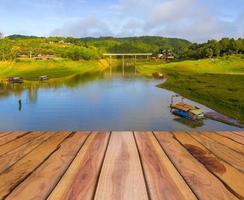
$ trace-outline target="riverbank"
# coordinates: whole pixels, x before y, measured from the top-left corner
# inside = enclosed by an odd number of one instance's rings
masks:
[[[148,62],[142,62],[138,61],[137,66],[137,71],[145,76],[151,76],[153,72],[161,72],[166,76],[167,80],[164,84],[160,84],[159,87],[168,89],[178,93],[192,100],[205,105],[221,113],[238,120],[244,123],[244,96],[242,91],[244,91],[244,60],[243,56],[232,56],[216,59],[206,59],[202,60],[165,63],[152,61]],[[72,87],[75,78],[75,84],[79,78],[79,80],[84,81],[87,77],[104,71],[109,65],[108,60],[74,61],[62,59],[60,60],[38,61],[29,60],[14,62],[0,62],[0,79],[4,79],[9,76],[19,76],[23,77],[26,85],[40,84],[37,81],[39,76],[44,75],[48,75],[52,82],[58,85],[62,84],[65,82]],[[121,64],[119,60],[113,60],[113,65]]]
[[[150,76],[153,72],[157,71],[161,72],[166,76],[167,80],[165,83],[159,85],[159,87],[171,90],[180,94],[187,98],[205,105],[217,111],[242,122],[244,122],[244,97],[243,93],[244,89],[244,56],[232,56],[218,59],[208,59],[193,61],[188,61],[160,64],[140,63],[138,69],[140,73],[146,76]]]
[[[65,78],[79,74],[80,75],[90,73],[94,73],[105,70],[109,65],[108,61],[104,59],[99,60],[83,61],[74,61],[62,59],[60,60],[38,61],[29,60],[19,61],[10,61],[0,62],[0,79],[4,79],[9,76],[18,76],[23,77],[25,81],[38,81],[39,76],[46,75],[51,79],[56,79]]]

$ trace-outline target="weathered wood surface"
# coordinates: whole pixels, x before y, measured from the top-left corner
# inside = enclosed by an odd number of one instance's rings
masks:
[[[69,136],[65,141],[60,144],[60,148],[55,152],[35,171],[21,184],[17,187],[15,189],[6,199],[23,199],[27,200],[36,199],[46,199],[49,194],[58,182],[64,173],[67,169],[81,147],[88,135],[88,133],[76,133]]]
[[[205,181],[207,176],[210,184],[208,185],[205,184],[201,185],[199,189],[202,190],[206,187],[211,186],[213,190],[213,192],[205,194],[205,198],[209,196],[209,199],[233,199],[233,194],[232,196],[226,188],[225,188],[223,184],[216,179],[216,177],[218,178],[228,185],[232,192],[236,193],[239,196],[244,197],[244,186],[240,180],[244,179],[244,174],[227,163],[217,157],[212,153],[204,146],[194,139],[194,138],[187,134],[179,132],[175,132],[177,133],[173,133],[174,138],[188,151],[190,155],[196,159],[196,161],[200,162],[210,173],[201,171],[201,165],[196,166],[197,174],[201,173],[203,179],[197,179]],[[196,184],[193,179],[193,187],[197,187],[198,184]],[[192,166],[191,169],[195,169]],[[178,169],[182,171],[182,168]],[[194,175],[189,177],[195,177]],[[213,174],[214,176],[210,176]],[[160,137],[163,138],[163,136]],[[182,160],[182,156],[181,157]]]
[[[0,132],[0,199],[14,200],[18,199],[33,200],[64,200],[68,199],[97,200],[141,200],[145,199],[160,200],[189,200],[193,199],[208,200],[227,200],[244,199],[244,137],[243,132],[127,132],[6,132]]]
[[[39,166],[44,162],[49,155],[59,148],[59,144],[71,133],[66,133],[60,132],[62,133],[55,133],[52,137],[30,153],[14,165],[4,171],[0,173],[0,198],[2,198],[6,196],[19,184],[30,174]]]
[[[11,133],[11,131],[7,131],[5,132],[0,132],[0,137],[2,137],[10,133]]]
[[[218,134],[224,136],[233,140],[238,143],[242,143],[240,144],[244,145],[244,133],[240,134],[242,133],[238,134],[237,132],[217,132]]]
[[[168,158],[151,132],[147,132],[143,133],[139,132],[136,132],[135,135],[138,146],[139,151],[141,155],[142,162],[145,173],[146,178],[150,193],[151,198],[156,200],[165,199],[176,200],[180,199],[189,200],[197,199],[181,176]]]
[[[191,132],[190,135],[203,145],[218,157],[225,161],[234,167],[243,172],[244,172],[244,156],[241,154],[222,144],[212,139],[205,136],[205,132],[201,134],[200,134],[197,132]]]
[[[155,134],[161,145],[182,176],[184,177],[186,181],[195,193],[199,199],[220,199],[218,200],[225,199],[238,199],[234,195],[225,188],[224,184],[221,183],[216,176],[214,176],[211,172],[206,169],[204,165],[200,165],[198,160],[191,154],[189,147],[194,148],[195,152],[199,149],[204,152],[200,147],[196,145],[193,138],[184,138],[184,136],[191,137],[186,134],[177,133],[173,134],[168,132],[157,132]],[[210,184],[206,184],[206,180],[208,180]],[[204,159],[203,155],[200,159]],[[184,143],[186,140],[187,144]]]
[[[26,132],[14,132],[10,134],[9,133],[9,132],[5,133],[2,133],[0,139],[0,146],[2,146],[2,145],[7,143],[17,138],[21,137],[26,134],[28,133]]]
[[[102,167],[95,197],[95,200],[120,199],[134,199],[147,200],[148,198],[146,187],[144,180],[142,169],[140,162],[139,156],[133,135],[133,133],[124,132],[120,133],[114,133],[111,137],[104,162]]]
[[[74,160],[69,168],[62,178],[57,186],[51,194],[48,199],[53,200],[63,200],[70,199],[68,200],[85,199],[92,199],[94,194],[97,181],[99,176],[100,170],[104,156],[109,137],[109,133],[92,133],[79,153]]]
[[[5,170],[16,162],[22,158],[27,154],[33,150],[35,148],[48,139],[51,135],[52,134],[44,133],[39,137],[35,138],[28,143],[25,144],[9,152],[4,154],[5,155],[0,156],[0,173]]]

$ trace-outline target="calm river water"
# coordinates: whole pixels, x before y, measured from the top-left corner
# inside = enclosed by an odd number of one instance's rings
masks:
[[[112,75],[108,72],[94,77],[85,76],[87,78],[77,77],[64,83],[60,83],[50,84],[49,82],[29,87],[22,88],[22,86],[1,86],[0,91],[0,130],[119,130],[216,130],[240,130],[238,128],[207,119],[202,122],[193,122],[176,116],[170,113],[169,105],[171,96],[173,92],[155,87],[161,82],[141,77],[125,72],[125,76],[118,72]],[[193,103],[208,111],[209,109],[204,106]],[[21,98],[21,105],[18,103]],[[186,102],[193,102],[186,100]]]

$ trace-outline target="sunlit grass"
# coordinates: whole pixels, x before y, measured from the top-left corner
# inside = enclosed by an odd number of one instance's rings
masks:
[[[48,75],[50,79],[57,78],[63,78],[68,76],[90,72],[94,71],[94,72],[105,69],[108,65],[107,61],[103,60],[95,61],[97,60],[89,61],[74,61],[68,60],[46,61],[30,61],[26,60],[28,61],[12,62],[0,62],[0,78],[4,79],[5,78],[9,76],[20,76],[24,78],[26,80],[38,80],[38,77],[42,75]]]
[[[208,59],[193,61],[187,61],[164,64],[165,63],[159,64],[141,63],[138,69],[144,76],[151,76],[152,73],[156,71],[161,72],[167,77],[167,81],[159,86],[160,87],[172,90],[182,95],[205,105],[220,112],[244,122],[244,57],[243,56],[236,56],[214,59]]]

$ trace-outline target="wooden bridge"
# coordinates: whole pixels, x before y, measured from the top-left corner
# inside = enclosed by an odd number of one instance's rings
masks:
[[[77,199],[88,200],[92,199],[101,200],[145,200],[149,199],[156,200],[192,200],[196,199],[209,200],[235,200],[244,198],[244,132],[158,132],[1,132],[0,137],[0,199],[17,200],[43,199],[56,200]]]
[[[152,53],[106,53],[102,55],[105,56],[109,56],[110,60],[109,64],[110,63],[111,66],[111,60],[113,56],[118,57],[122,57],[123,62],[124,64],[125,56],[130,57],[134,57],[134,63],[136,63],[136,60],[138,56],[145,56],[147,57],[152,56]]]
[[[124,75],[125,59],[125,57],[134,57],[134,62],[135,72],[136,74],[136,64],[137,58],[138,56],[142,57],[146,56],[148,59],[150,55],[151,57],[152,55],[152,53],[107,53],[103,54],[104,57],[108,56],[109,58],[110,74],[112,74],[112,59],[113,55],[115,57],[122,57],[122,63],[123,71],[123,75]]]

